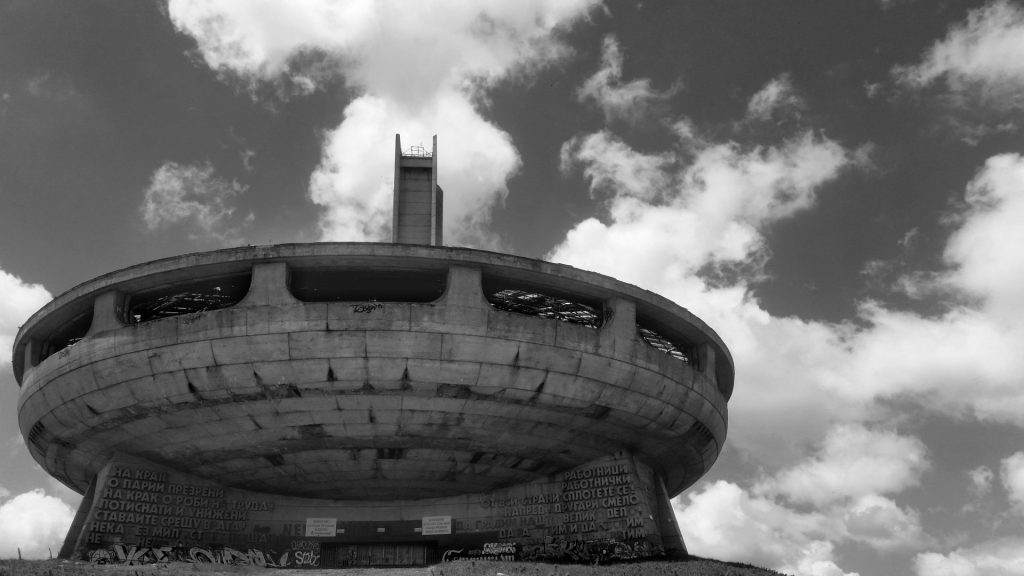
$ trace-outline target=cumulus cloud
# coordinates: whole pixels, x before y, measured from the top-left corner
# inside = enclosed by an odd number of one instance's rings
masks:
[[[0,301],[0,365],[7,365],[11,360],[11,352],[17,332],[21,324],[33,313],[52,299],[51,295],[41,284],[30,284],[11,274],[0,269],[0,294],[5,295]]]
[[[731,482],[720,481],[703,486],[676,503],[677,517],[686,542],[692,552],[717,558],[760,565],[798,576],[841,575],[849,574],[840,567],[842,560],[835,552],[835,543],[857,542],[884,553],[900,550],[919,549],[928,539],[922,529],[917,513],[897,506],[891,499],[872,494],[831,506],[822,510],[794,508],[770,496],[749,491]]]
[[[74,516],[74,510],[58,498],[48,495],[40,488],[14,496],[0,504],[0,557],[9,558],[18,556],[19,550],[23,558],[39,559],[57,555]]]
[[[552,258],[595,270],[614,264],[616,274],[638,282],[660,277],[663,270],[678,271],[681,277],[711,261],[742,261],[765,247],[761,228],[811,206],[817,186],[834,178],[842,167],[850,163],[850,155],[837,143],[807,132],[778,146],[746,149],[732,142],[703,147],[689,164],[671,152],[659,156],[639,153],[606,131],[571,140],[562,147],[563,167],[578,166],[589,179],[592,193],[609,198],[609,224],[592,217],[577,225],[553,252]],[[609,258],[609,252],[634,251],[639,244],[651,250],[645,258],[637,260]],[[638,270],[634,264],[652,264]],[[659,246],[658,240],[672,240]]]
[[[992,470],[986,466],[980,466],[969,471],[968,475],[970,482],[971,491],[978,496],[982,496],[987,495],[991,491],[994,474]]]
[[[401,132],[403,146],[422,143],[429,148],[433,131],[439,126],[449,127],[438,140],[439,181],[445,193],[445,244],[488,244],[490,240],[485,228],[492,206],[503,200],[507,192],[505,181],[519,166],[520,160],[508,134],[482,118],[467,99],[459,97],[438,97],[434,106],[413,113],[384,98],[366,95],[359,97],[348,106],[343,123],[326,136],[321,165],[311,178],[310,193],[314,202],[325,208],[320,223],[322,239],[388,241],[392,214],[394,134]]]
[[[1016,247],[1024,245],[1024,231],[1019,224],[1024,218],[1024,195],[1021,191],[1024,184],[1024,158],[1019,154],[1002,154],[988,159],[983,167],[967,186],[965,200],[968,208],[962,216],[964,221],[947,242],[945,257],[954,270],[945,278],[956,287],[984,299],[984,309],[994,317],[1003,313],[1024,310],[1024,296],[1018,288],[1024,281],[1024,261]]]
[[[307,2],[297,5],[279,0],[211,4],[198,0],[171,0],[168,11],[177,28],[197,39],[199,54],[209,67],[254,83],[286,80],[316,90],[332,73],[360,92],[346,109],[342,124],[325,135],[322,162],[311,179],[310,196],[324,210],[320,225],[322,240],[383,240],[390,228],[390,167],[394,133],[402,133],[404,143],[429,142],[433,134],[442,133],[438,180],[445,189],[446,207],[455,210],[444,218],[446,243],[490,245],[496,241],[486,229],[492,207],[501,202],[507,192],[506,183],[519,166],[519,155],[508,135],[479,114],[490,87],[525,76],[570,52],[559,39],[559,32],[586,15],[597,0],[503,2],[499,0],[471,3],[452,0],[431,3],[383,2]],[[304,62],[316,63],[314,74]]]
[[[240,218],[235,215],[237,197],[245,193],[246,188],[234,181],[229,181],[214,175],[214,168],[209,164],[190,165],[167,162],[155,171],[145,192],[141,212],[145,224],[150,231],[171,227],[183,227],[193,239],[214,241],[227,244],[240,242],[240,231],[254,219],[251,214]]]
[[[1024,538],[1004,538],[967,548],[960,548],[947,554],[931,552],[918,554],[915,560],[915,568],[917,576],[1017,576],[1024,571]]]
[[[607,131],[575,138],[563,147],[563,166],[580,169],[590,180],[592,194],[605,200],[607,216],[585,219],[568,232],[564,241],[550,253],[550,259],[609,274],[665,295],[707,320],[730,344],[740,377],[730,409],[739,414],[730,437],[753,449],[746,441],[757,444],[757,450],[792,451],[795,442],[820,437],[838,412],[857,418],[857,406],[839,406],[829,385],[842,375],[824,373],[827,367],[841,361],[847,353],[843,340],[854,330],[791,318],[774,318],[758,306],[749,285],[764,274],[762,266],[768,255],[765,233],[768,228],[812,206],[819,188],[857,162],[857,153],[810,131],[799,133],[775,146],[747,147],[731,142],[710,142],[695,135],[692,129],[675,129],[680,145],[658,155],[639,153]],[[799,411],[807,417],[780,422],[776,415],[781,408]],[[677,126],[690,127],[684,119]]]
[[[678,90],[677,86],[663,91],[657,91],[652,88],[649,78],[641,78],[626,82],[622,82],[623,66],[623,55],[619,44],[614,36],[606,36],[602,44],[601,67],[596,73],[586,80],[576,93],[580,102],[591,102],[601,109],[607,122],[622,120],[635,122],[643,118],[652,106],[668,98]]]
[[[871,301],[861,302],[856,322],[836,323],[771,315],[756,298],[756,283],[768,254],[766,229],[813,207],[820,188],[860,161],[860,154],[808,131],[773,146],[754,148],[691,139],[664,154],[639,153],[607,131],[574,138],[562,152],[567,163],[581,168],[595,194],[605,199],[607,215],[579,222],[551,254],[551,259],[616,276],[669,297],[707,321],[728,342],[737,366],[736,392],[729,406],[735,416],[730,438],[742,448],[776,463],[793,459],[802,443],[822,438],[833,422],[854,422],[884,417],[883,400],[909,399],[930,410],[947,415],[1018,424],[1024,423],[1024,392],[1019,375],[1024,372],[1024,330],[1016,320],[1024,313],[1024,297],[1017,288],[1024,282],[1024,260],[1016,247],[1024,244],[1020,223],[1024,218],[1024,157],[1014,154],[991,157],[967,186],[965,208],[947,243],[945,270],[904,280],[922,293],[950,296],[943,314],[927,316]],[[778,419],[781,411],[803,413],[800,419]]]
[[[752,147],[700,137],[685,118],[675,124],[678,143],[666,151],[639,151],[607,130],[575,137],[562,147],[563,170],[580,170],[604,205],[604,214],[579,222],[550,254],[552,259],[615,276],[667,296],[708,322],[729,345],[737,366],[736,391],[730,403],[731,445],[766,471],[749,487],[728,483],[708,484],[677,504],[686,539],[695,553],[763,563],[801,573],[841,573],[831,543],[856,543],[882,551],[918,549],[931,543],[916,511],[899,503],[900,494],[918,483],[930,465],[922,442],[877,424],[890,419],[892,401],[907,402],[948,417],[1024,424],[1023,358],[1024,333],[1016,320],[1024,313],[1024,301],[1018,289],[1024,279],[1024,259],[1016,247],[1024,243],[1019,224],[1024,218],[1024,160],[1018,154],[991,157],[965,187],[965,203],[947,241],[944,269],[909,275],[902,282],[941,300],[945,311],[926,315],[873,301],[860,302],[856,318],[840,323],[773,315],[759,302],[756,289],[769,253],[767,230],[814,208],[818,195],[847,169],[864,165],[865,155],[807,130],[790,135],[769,146]],[[1012,495],[1016,489],[1016,462],[1008,459],[1002,478]],[[752,115],[772,110],[772,89],[751,105]],[[816,450],[810,458],[802,454],[810,445]],[[784,517],[784,527],[772,523]]]
[[[607,130],[583,136],[578,136],[564,143],[561,148],[561,171],[568,174],[577,166],[581,166],[585,177],[589,180],[592,193],[617,194],[651,200],[663,197],[671,183],[671,176],[668,171],[674,159],[671,154],[648,155],[635,151]]]
[[[738,484],[722,481],[705,485],[676,502],[677,517],[690,550],[702,555],[769,566],[781,571],[801,575],[844,574],[833,548],[838,543],[849,542],[861,544],[883,553],[919,549],[931,541],[922,528],[919,515],[915,510],[900,506],[882,493],[897,493],[916,483],[926,464],[923,445],[915,438],[848,425],[839,425],[829,432],[827,439],[804,459],[747,489]],[[898,450],[907,450],[908,463],[898,462]]]
[[[1003,486],[1006,490],[1014,511],[1020,514],[1024,515],[1024,452],[1018,452],[1001,461],[1000,475]]]
[[[943,40],[937,42],[925,53],[921,62],[915,65],[895,68],[894,72],[900,81],[913,86],[922,87],[942,80],[953,90],[978,89],[988,96],[1010,96],[1024,86],[1024,61],[1019,57],[1024,50],[1024,8],[1007,0],[996,0],[969,13],[966,21],[952,27]],[[1022,103],[1018,97],[1016,104]]]
[[[811,503],[820,506],[849,498],[864,498],[879,494],[898,493],[918,483],[921,475],[929,466],[925,446],[920,440],[888,431],[878,431],[855,425],[839,425],[829,431],[818,451],[816,456],[778,473],[758,486],[759,491],[780,495],[794,503]],[[858,514],[866,512],[870,508],[878,509],[880,502],[876,500],[861,501]]]
[[[677,509],[677,517],[686,542],[691,552],[716,558],[762,565],[802,575],[816,574],[814,570],[837,569],[828,539],[841,530],[836,521],[819,512],[800,512],[786,507],[769,498],[754,496],[736,484],[725,481],[717,481],[687,495],[685,504]],[[835,574],[846,574],[840,570]]]
[[[990,134],[1012,131],[1019,129],[1018,114],[1024,106],[1024,47],[1024,8],[1008,0],[995,0],[970,12],[965,21],[951,27],[946,36],[931,46],[916,64],[895,67],[892,72],[897,84],[915,91],[928,89],[937,95],[939,104],[950,108],[951,114],[943,121],[969,144],[974,145]]]
[[[892,499],[875,494],[867,494],[846,505],[842,515],[846,536],[850,539],[867,545],[876,550],[885,552],[918,548],[930,540],[924,532],[919,515],[915,510],[898,506]]]

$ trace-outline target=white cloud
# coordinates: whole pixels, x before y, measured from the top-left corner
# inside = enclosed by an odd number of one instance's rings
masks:
[[[993,471],[986,466],[980,466],[969,471],[968,475],[971,482],[970,488],[973,493],[978,496],[984,496],[990,493],[994,476]]]
[[[922,527],[918,513],[914,510],[900,507],[891,499],[875,494],[867,494],[847,505],[843,513],[843,522],[847,538],[867,545],[876,550],[887,552],[919,548],[929,540]]]
[[[685,501],[681,500],[676,503],[678,520],[689,550],[693,553],[723,560],[743,562],[766,566],[800,575],[829,574],[820,570],[837,570],[828,539],[841,531],[837,521],[817,512],[799,512],[781,505],[770,498],[754,496],[731,482],[719,481],[688,493]],[[846,574],[840,570],[832,573]]]
[[[790,463],[804,444],[821,438],[833,422],[857,422],[885,416],[879,401],[897,398],[911,400],[932,411],[952,416],[1024,424],[1024,356],[1024,329],[1016,319],[1024,315],[1024,255],[1016,247],[1024,244],[1024,158],[1018,155],[993,156],[967,187],[967,206],[946,247],[947,269],[905,281],[927,293],[946,298],[947,312],[931,316],[895,309],[874,301],[861,302],[857,323],[832,323],[771,315],[756,299],[754,283],[768,254],[764,230],[813,206],[819,187],[838,176],[843,168],[860,162],[860,155],[809,132],[772,147],[743,150],[738,145],[686,140],[687,152],[639,153],[606,132],[571,140],[565,157],[583,167],[595,193],[609,195],[605,219],[590,218],[577,224],[550,256],[554,260],[612,275],[669,297],[707,321],[727,342],[738,367],[729,439],[764,462]],[[802,418],[778,418],[780,413],[801,413]],[[662,185],[659,194],[643,193]]]
[[[0,557],[7,558],[16,557],[19,551],[25,559],[39,559],[57,555],[74,516],[74,510],[58,498],[47,495],[40,488],[14,496],[0,505]]]
[[[1009,498],[1015,512],[1024,515],[1024,452],[1018,452],[1006,458],[1001,463],[1000,474],[1002,483],[1007,492]]]
[[[1018,576],[1024,572],[1024,538],[1004,538],[967,548],[961,548],[946,554],[930,552],[918,554],[915,560],[916,576]]]
[[[364,95],[351,103],[341,125],[326,136],[322,163],[311,179],[310,190],[313,201],[326,208],[320,223],[323,239],[350,240],[388,240],[392,214],[394,134],[401,131],[403,146],[422,143],[429,148],[433,132],[440,126],[448,127],[439,138],[438,180],[445,193],[445,244],[485,244],[489,236],[485,228],[492,206],[503,200],[506,193],[505,180],[518,168],[520,161],[508,135],[481,117],[468,100],[460,97],[439,97],[434,105],[412,114],[387,99]]]
[[[757,489],[763,492],[780,495],[794,503],[811,503],[821,506],[850,498],[864,498],[878,494],[898,493],[918,483],[921,475],[929,466],[925,446],[918,439],[886,431],[877,431],[854,425],[839,425],[829,431],[815,456],[787,469],[760,483]],[[854,514],[863,514],[880,507],[879,500],[862,500],[854,510]]]
[[[11,352],[18,329],[29,316],[52,299],[50,294],[41,284],[30,284],[11,274],[0,269],[0,294],[4,295],[0,302],[0,364],[7,365],[11,360]]]
[[[945,38],[932,45],[917,64],[893,67],[892,73],[897,85],[927,94],[946,113],[939,121],[939,126],[948,129],[968,145],[974,146],[990,135],[1016,131],[1020,128],[1019,115],[1024,105],[1024,7],[1009,0],[995,0],[969,12],[966,20],[951,27]]]
[[[898,67],[893,71],[899,81],[912,86],[921,87],[943,80],[950,89],[955,91],[976,90],[988,101],[1009,96],[1017,106],[1023,103],[1019,96],[1015,97],[1024,86],[1024,59],[1020,58],[1024,50],[1024,8],[1007,0],[995,0],[980,8],[971,11],[965,21],[952,27],[943,40],[937,42],[925,53],[921,62],[912,66]]]
[[[635,122],[643,118],[648,112],[651,106],[668,98],[676,92],[676,86],[660,93],[651,87],[649,79],[644,78],[622,83],[623,57],[619,43],[614,36],[606,36],[602,43],[601,67],[594,75],[587,79],[576,94],[581,102],[591,101],[601,109],[607,121],[620,120]]]
[[[653,155],[638,153],[606,131],[572,140],[563,146],[563,166],[580,165],[590,180],[592,193],[611,193],[609,225],[592,218],[579,224],[553,252],[551,258],[591,269],[607,268],[614,262],[616,275],[635,282],[658,278],[662,270],[690,272],[710,261],[742,261],[763,248],[764,239],[759,229],[812,205],[816,187],[834,178],[851,157],[835,142],[805,133],[777,147],[743,149],[733,142],[703,147],[689,165],[671,154]],[[610,258],[616,251],[634,253],[639,244],[649,250],[644,258]],[[641,271],[631,267],[652,259],[661,261]]]
[[[677,517],[690,551],[695,554],[771,566],[784,572],[799,574],[844,574],[833,551],[835,543],[858,543],[883,553],[919,549],[932,540],[924,532],[917,511],[900,506],[881,493],[897,493],[915,484],[926,465],[923,445],[915,438],[840,424],[830,431],[824,443],[802,460],[770,477],[763,478],[748,491],[737,484],[722,481],[706,485],[675,502]],[[907,463],[898,462],[900,451],[906,451]]]
[[[589,181],[592,193],[628,196],[651,200],[663,198],[672,182],[668,171],[674,161],[671,154],[649,155],[637,152],[606,130],[596,133],[576,137],[564,143],[561,148],[561,169],[564,174],[570,172],[574,166],[581,165],[585,176]]]
[[[154,172],[149,185],[145,191],[141,210],[144,222],[150,231],[178,225],[185,228],[192,239],[211,240],[226,244],[239,243],[241,229],[252,222],[252,214],[242,218],[237,218],[235,204],[237,197],[245,193],[246,188],[234,181],[228,181],[214,175],[214,169],[209,163],[197,165],[184,165],[173,162],[167,162]]]
[[[550,255],[550,259],[609,274],[662,294],[697,314],[723,335],[736,361],[739,380],[729,409],[736,415],[729,438],[758,453],[794,452],[801,442],[820,438],[834,418],[858,418],[863,412],[861,406],[844,402],[831,386],[845,376],[829,372],[829,366],[845,364],[848,353],[843,340],[855,332],[850,328],[768,315],[752,297],[748,282],[761,276],[766,251],[765,229],[812,206],[819,187],[837,177],[843,168],[855,164],[857,155],[830,140],[806,131],[776,146],[745,149],[734,143],[709,143],[694,136],[692,130],[676,130],[682,146],[660,155],[642,154],[605,132],[574,139],[563,148],[564,164],[581,166],[594,194],[608,197],[606,219],[590,218],[579,223]],[[801,419],[778,419],[781,410],[803,413]]]
[[[747,114],[747,119],[766,121],[783,114],[798,113],[805,108],[805,103],[802,97],[793,85],[791,79],[788,74],[781,74],[768,82],[756,93],[752,96],[748,103]]]
[[[1024,312],[1024,294],[1019,288],[1024,282],[1024,261],[1018,247],[1024,245],[1024,230],[1020,225],[1024,217],[1024,157],[1019,154],[1002,154],[988,159],[984,166],[967,186],[965,198],[968,207],[962,224],[950,238],[945,251],[945,258],[954,268],[947,279],[956,286],[984,299],[986,309],[995,317],[1007,312]]]
[[[299,5],[279,0],[211,4],[200,0],[172,0],[168,9],[176,27],[196,38],[201,56],[211,68],[246,78],[250,83],[276,82],[284,78],[316,90],[325,75],[322,58],[305,58],[319,65],[314,75],[301,65],[304,55],[325,54],[338,74],[362,93],[346,109],[343,123],[325,136],[322,162],[311,179],[310,198],[325,208],[319,228],[324,240],[381,240],[389,229],[391,159],[393,134],[401,132],[405,143],[428,142],[433,134],[440,134],[439,181],[446,194],[445,234],[447,242],[490,245],[496,241],[487,230],[490,208],[505,197],[507,181],[519,166],[519,156],[507,134],[480,116],[479,107],[486,102],[486,91],[499,82],[524,76],[570,52],[558,39],[560,31],[586,15],[596,0],[506,2],[502,0],[469,3],[452,0],[431,3],[385,2],[305,2]]]

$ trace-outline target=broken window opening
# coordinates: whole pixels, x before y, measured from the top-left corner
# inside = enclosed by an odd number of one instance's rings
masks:
[[[602,314],[599,309],[586,304],[575,302],[562,298],[536,292],[516,289],[504,289],[493,292],[487,291],[486,296],[489,303],[498,310],[542,317],[593,328],[600,328],[603,322]]]
[[[637,329],[640,336],[646,343],[659,351],[679,360],[696,369],[696,354],[693,345],[683,345],[675,343],[664,336],[647,327],[638,324]]]
[[[217,278],[188,284],[165,287],[161,289],[132,295],[126,310],[126,323],[133,324],[175,316],[221,309],[235,305],[243,299],[248,290],[250,282],[249,274]]]

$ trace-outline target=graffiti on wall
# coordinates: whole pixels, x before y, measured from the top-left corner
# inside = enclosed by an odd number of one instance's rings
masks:
[[[647,539],[637,539],[626,542],[615,539],[585,540],[561,539],[551,539],[544,543],[524,546],[521,556],[521,560],[532,561],[557,562],[611,562],[635,560],[663,556],[665,551],[659,546],[652,544]]]
[[[299,567],[319,567],[319,545],[314,541],[315,549],[308,547],[302,550],[287,550],[281,553],[271,550],[248,549],[243,551],[228,547],[219,548],[187,547],[143,547],[132,545],[114,544],[108,547],[96,548],[89,552],[89,561],[96,564],[111,564],[131,566],[175,562],[280,568]]]
[[[442,561],[446,562],[463,559],[479,560],[522,561],[572,563],[617,562],[651,558],[664,556],[664,550],[644,539],[638,539],[628,542],[612,539],[593,540],[561,539],[550,538],[544,543],[523,545],[507,542],[487,543],[480,549],[449,549],[443,554]]]
[[[318,567],[320,563],[320,545],[318,541],[312,540],[296,540],[291,543],[291,548],[294,564],[298,567]]]
[[[446,562],[461,559],[466,559],[490,561],[516,561],[518,554],[518,544],[507,542],[490,542],[484,544],[482,548],[478,549],[450,549],[444,552],[441,561]]]

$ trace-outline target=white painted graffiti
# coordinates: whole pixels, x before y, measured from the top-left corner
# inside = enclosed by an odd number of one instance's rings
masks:
[[[219,549],[210,549],[198,547],[185,548],[163,547],[140,547],[133,545],[112,544],[109,548],[96,548],[88,554],[90,562],[97,564],[117,564],[129,566],[151,564],[162,564],[170,562],[183,562],[282,568],[291,566],[291,554],[289,550],[279,555],[271,551],[264,551],[256,549],[249,549],[245,552],[227,547]]]
[[[320,556],[318,553],[311,551],[295,551],[293,554],[296,567],[297,566],[308,566],[315,567],[319,566]]]
[[[291,549],[297,551],[301,550],[304,551],[314,551],[319,552],[320,548],[319,542],[314,540],[297,540],[291,542]]]
[[[465,549],[450,549],[445,551],[442,557],[442,562],[447,562],[456,560],[460,558]]]
[[[482,549],[482,554],[487,555],[515,554],[517,545],[515,543],[503,542],[491,542],[489,543],[485,543]]]

